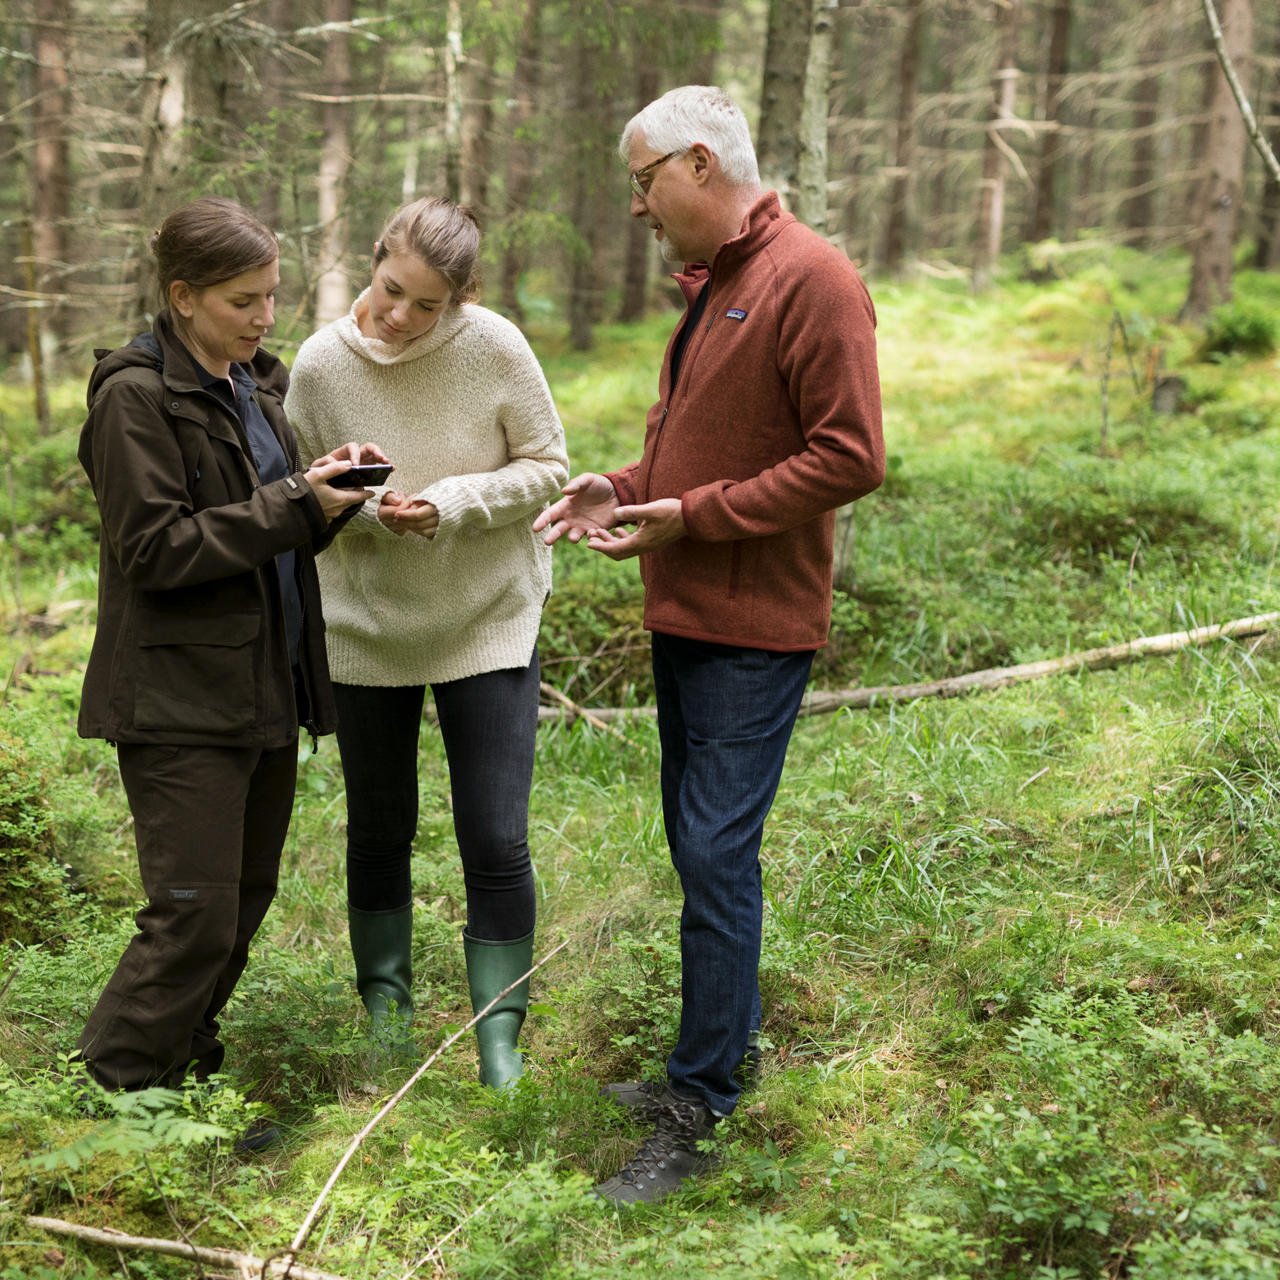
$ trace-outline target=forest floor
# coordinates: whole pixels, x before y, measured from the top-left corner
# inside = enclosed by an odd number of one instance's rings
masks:
[[[445,1053],[362,1145],[327,1197],[299,1261],[348,1280],[419,1276],[595,1280],[624,1275],[727,1278],[1140,1277],[1144,1280],[1280,1276],[1280,753],[1279,650],[1262,638],[1187,649],[1176,655],[949,700],[922,700],[802,719],[765,838],[764,1077],[718,1134],[723,1166],[661,1206],[620,1213],[589,1194],[633,1149],[640,1132],[596,1095],[600,1082],[659,1074],[679,1016],[678,889],[662,838],[654,723],[643,715],[612,722],[624,740],[580,721],[540,728],[531,831],[539,894],[539,955],[568,943],[535,979],[524,1081],[504,1097],[479,1088],[470,1036]],[[109,747],[73,735],[80,674],[91,635],[94,586],[92,503],[73,461],[80,386],[57,387],[58,432],[33,444],[16,385],[0,386],[11,514],[0,548],[0,924],[0,1280],[191,1277],[192,1263],[47,1235],[28,1215],[269,1255],[287,1247],[349,1144],[406,1077],[372,1053],[352,986],[342,880],[343,790],[335,745],[305,752],[280,893],[223,1024],[230,1051],[222,1087],[146,1094],[90,1119],[61,1072],[81,1024],[130,933],[138,895],[130,826]],[[885,487],[860,504],[844,545],[832,643],[814,670],[818,689],[917,681],[1061,654],[1276,609],[1280,473],[1280,360],[1273,354],[1207,355],[1200,333],[1174,324],[1186,264],[1103,251],[1048,284],[1007,281],[981,300],[947,283],[875,284],[890,465]],[[626,706],[649,700],[635,569],[565,547],[544,629],[545,676],[580,704]],[[564,418],[575,471],[633,458],[672,313],[634,327],[602,328],[594,353],[570,353],[558,331],[532,332]],[[469,1017],[459,932],[464,910],[439,735],[424,722],[415,914],[416,1027],[424,1056]],[[1225,326],[1237,334],[1280,310],[1278,279],[1242,273]],[[229,1136],[267,1112],[284,1128],[284,1145],[256,1158],[236,1154]],[[1180,412],[1155,415],[1150,384],[1160,370],[1185,379]]]

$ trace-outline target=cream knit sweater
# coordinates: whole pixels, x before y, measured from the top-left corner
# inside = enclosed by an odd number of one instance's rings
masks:
[[[366,305],[363,293],[349,314],[317,332],[301,346],[292,370],[285,411],[298,436],[304,461],[351,441],[375,441],[397,467],[386,487],[427,500],[440,512],[435,538],[390,533],[376,518],[377,496],[366,503],[319,561],[331,676],[337,683],[390,686],[444,682],[494,670],[526,666],[533,654],[541,612],[551,586],[551,551],[531,529],[532,517],[558,492],[568,475],[563,431],[541,368],[521,332],[511,322],[476,304],[450,306],[428,333],[404,349],[363,336],[356,318]]]

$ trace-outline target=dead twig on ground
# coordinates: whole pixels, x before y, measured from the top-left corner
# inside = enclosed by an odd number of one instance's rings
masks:
[[[954,677],[908,684],[813,692],[805,698],[800,715],[822,715],[843,708],[868,708],[885,702],[900,702],[932,697],[952,697],[973,692],[987,691],[1054,675],[1114,667],[1140,658],[1167,655],[1189,647],[1201,646],[1222,639],[1260,635],[1280,627],[1280,612],[1272,612],[1174,633],[1138,638],[1124,643],[1008,667],[986,669]],[[604,721],[632,716],[657,714],[652,706],[628,708],[592,708],[590,714]],[[539,718],[559,718],[563,713],[544,707]]]
[[[567,946],[570,940],[565,939],[499,993],[458,1030],[448,1037],[416,1070],[355,1137],[326,1182],[288,1248],[280,1256],[286,1264],[281,1274],[287,1278],[297,1273],[290,1270],[293,1260],[305,1245],[324,1204],[343,1171],[371,1133],[402,1100],[428,1069],[455,1043],[513,990],[539,970]]]

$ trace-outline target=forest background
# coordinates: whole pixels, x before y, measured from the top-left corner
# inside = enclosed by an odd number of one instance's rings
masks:
[[[302,1263],[347,1277],[727,1276],[1276,1278],[1280,1273],[1276,1098],[1280,1088],[1280,712],[1270,631],[1280,533],[1280,196],[1223,77],[1201,0],[944,0],[439,3],[6,0],[0,25],[0,434],[5,452],[0,542],[0,1278],[14,1280],[231,1272],[65,1235],[67,1223],[268,1254],[287,1247],[339,1157],[399,1079],[370,1053],[351,988],[339,874],[344,808],[335,751],[305,754],[282,891],[226,1023],[234,1051],[222,1087],[125,1098],[108,1118],[85,1118],[60,1067],[129,932],[137,891],[129,823],[109,747],[74,737],[79,681],[93,626],[97,515],[74,456],[92,347],[127,341],[152,308],[144,238],[166,210],[200,191],[235,195],[280,229],[284,271],[273,347],[285,355],[359,290],[382,217],[405,196],[442,190],[474,205],[485,230],[485,301],[522,323],[548,373],[578,470],[634,457],[678,300],[643,225],[631,222],[615,138],[630,113],[671,84],[721,82],[749,111],[767,183],[861,265],[877,302],[890,463],[885,487],[842,518],[832,642],[814,669],[819,690],[928,681],[1263,614],[1253,636],[955,700],[906,699],[802,719],[766,841],[765,1077],[726,1128],[724,1171],[657,1209],[619,1217],[588,1194],[637,1138],[595,1095],[599,1080],[659,1072],[678,1012],[677,888],[662,839],[635,567],[560,552],[540,645],[550,694],[619,718],[550,720],[541,730],[532,819],[543,952],[567,943],[538,979],[527,1085],[502,1099],[478,1089],[468,1040],[446,1053],[346,1167],[300,1252]],[[423,729],[423,812],[415,858],[415,983],[424,1053],[467,1017],[457,933],[462,914],[442,752],[429,719]],[[1280,9],[1248,0],[1217,0],[1225,44],[1267,139],[1280,135]],[[286,1146],[264,1160],[238,1157],[229,1137],[263,1112],[284,1123]]]

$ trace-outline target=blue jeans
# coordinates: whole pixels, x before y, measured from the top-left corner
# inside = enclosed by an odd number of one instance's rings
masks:
[[[539,694],[539,664],[536,652],[527,668],[494,671],[431,686],[448,762],[454,827],[462,862],[467,904],[467,933],[482,940],[505,941],[524,937],[535,928],[535,889],[527,837],[529,796],[533,769]],[[337,734],[347,794],[347,876],[349,905],[361,911],[390,911],[412,902],[411,852],[418,821],[418,741],[425,691],[423,686],[377,687],[334,684],[339,720]]]
[[[667,1067],[671,1084],[681,1093],[698,1096],[714,1111],[725,1116],[734,1110],[740,1090],[733,1074],[745,1055],[749,1030],[760,1028],[759,962],[763,908],[759,853],[764,822],[776,794],[786,751],[813,661],[813,652],[780,653],[705,643],[654,632],[652,654],[662,758],[661,785],[665,831],[684,895],[681,920],[682,1004],[680,1035]]]

